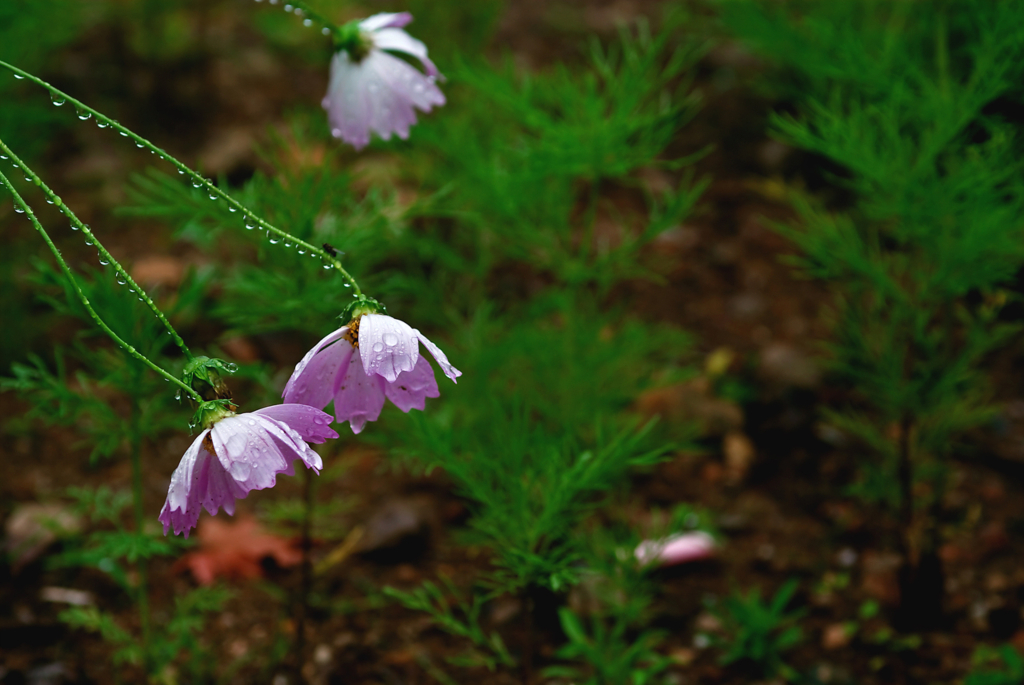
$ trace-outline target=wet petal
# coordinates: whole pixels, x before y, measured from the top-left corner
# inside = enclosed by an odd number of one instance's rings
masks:
[[[408,12],[401,12],[399,13],[379,13],[371,16],[361,21],[359,25],[362,30],[369,31],[376,31],[386,28],[400,28],[405,26],[412,22],[413,18],[412,14]]]
[[[418,343],[415,330],[401,321],[389,316],[378,314],[368,314],[361,317],[359,329],[359,348],[363,369],[367,375],[380,375],[390,382],[395,381],[400,373],[414,369],[419,357]]]
[[[210,431],[217,458],[229,475],[249,490],[269,488],[275,484],[277,473],[287,468],[289,463],[254,415],[244,414],[223,419],[215,424]]]
[[[305,441],[321,444],[328,438],[337,438],[338,434],[328,426],[331,422],[330,415],[316,408],[302,404],[285,403],[266,407],[257,410],[252,413],[268,417],[282,423],[287,427],[293,430]],[[332,394],[334,377],[327,387],[328,393]],[[325,404],[330,402],[331,394]]]
[[[428,52],[424,43],[414,38],[401,29],[393,28],[385,28],[374,33],[373,38],[374,43],[377,48],[405,53],[420,60],[429,76],[437,78],[440,74],[433,62],[427,56]]]
[[[343,379],[338,388],[334,401],[335,415],[338,422],[349,421],[352,432],[359,434],[367,421],[375,421],[379,416],[385,400],[384,388],[385,380],[377,375],[367,376],[361,363],[350,363]]]
[[[258,420],[265,433],[265,437],[273,441],[285,460],[286,466],[278,472],[293,475],[293,462],[297,459],[302,460],[308,468],[311,468],[318,472],[322,467],[322,458],[307,445],[300,434],[286,423],[264,416],[259,416]]]
[[[340,339],[348,329],[344,326],[325,337],[309,350],[303,358],[296,366],[286,385],[282,396],[285,402],[291,404],[305,404],[322,410],[331,400],[332,390],[336,375],[351,355],[352,347],[348,342]]]
[[[437,362],[446,376],[452,381],[457,383],[457,378],[463,374],[450,364],[445,354],[433,343],[416,329],[415,333],[419,340],[427,349]]]
[[[400,374],[395,382],[385,384],[385,394],[390,401],[404,412],[414,408],[420,410],[425,410],[425,399],[439,397],[439,390],[432,367],[426,357],[421,355],[418,360],[414,369]]]

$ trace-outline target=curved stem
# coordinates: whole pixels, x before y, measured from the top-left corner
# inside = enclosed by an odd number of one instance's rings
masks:
[[[94,321],[113,341],[130,355],[169,381],[177,385],[196,401],[202,404],[203,398],[196,392],[177,378],[154,363],[122,339],[105,323],[92,306],[57,247],[37,218],[31,208],[18,193],[6,175],[0,172],[0,182],[13,196],[16,207],[20,207],[40,234],[55,257],[60,267],[79,300]]]
[[[307,3],[297,0],[287,0],[285,7],[289,5],[297,9],[296,15],[302,18],[310,20],[321,25],[331,33],[336,32],[339,27],[314,10],[310,8]],[[270,4],[277,4],[277,0],[270,0]],[[263,0],[257,0],[258,3]]]
[[[40,188],[43,192],[69,219],[72,225],[80,229],[85,236],[94,243],[100,255],[102,260],[106,260],[148,307],[156,317],[164,326],[177,346],[181,349],[187,360],[192,361],[194,357],[179,334],[145,290],[138,285],[123,266],[116,260],[102,244],[91,230],[89,226],[80,221],[67,205],[44,183],[40,177],[25,164],[4,142],[0,139],[0,151],[8,156],[28,177],[27,179]]]
[[[356,281],[344,268],[339,259],[323,249],[298,238],[274,226],[254,213],[207,179],[157,146],[101,113],[39,78],[0,59],[0,66],[23,78],[49,90],[51,94],[71,103],[81,113],[87,113],[136,143],[140,147],[144,148],[173,165],[182,174],[190,178],[196,188],[203,185],[212,197],[219,197],[258,226],[307,251],[318,256],[326,263],[337,270],[352,285],[354,297],[359,297],[362,293]]]

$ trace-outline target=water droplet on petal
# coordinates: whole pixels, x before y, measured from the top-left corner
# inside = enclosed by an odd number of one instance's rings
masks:
[[[376,342],[373,346],[373,351],[378,353],[382,351],[384,349],[384,345],[380,342]],[[377,358],[381,358],[379,354]]]
[[[397,335],[392,332],[386,332],[383,336],[383,340],[386,345],[390,347],[393,347],[398,344],[399,341]]]
[[[250,464],[240,461],[233,461],[229,468],[230,475],[237,481],[243,481],[248,479],[252,472],[252,468]]]

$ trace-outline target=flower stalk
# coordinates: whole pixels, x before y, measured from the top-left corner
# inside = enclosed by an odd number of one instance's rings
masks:
[[[89,226],[83,223],[52,189],[47,186],[38,175],[0,139],[0,150],[26,174],[27,179],[41,189],[48,199],[66,215],[73,227],[77,229],[96,247],[102,261],[110,264],[118,276],[128,287],[134,291],[166,329],[187,360],[192,361],[194,357],[182,338],[163,313],[143,288],[138,285],[128,272],[111,254],[96,236]]]
[[[141,362],[152,370],[177,386],[198,402],[202,402],[202,397],[176,377],[154,363],[115,333],[97,313],[74,276],[71,270],[47,232],[38,219],[32,209],[20,195],[4,173],[0,171],[0,182],[12,195],[16,206],[22,210],[46,243],[79,300],[99,328],[130,356]]]
[[[325,264],[337,270],[352,287],[355,297],[362,294],[356,280],[346,271],[338,258],[321,247],[307,242],[271,224],[257,215],[207,179],[159,147],[119,123],[34,75],[0,59],[0,66],[20,77],[48,90],[55,101],[60,100],[71,103],[79,113],[86,113],[133,141],[139,147],[144,148],[172,165],[183,175],[187,176],[195,187],[204,187],[212,198],[218,198],[223,200],[253,224],[310,253],[319,256]]]

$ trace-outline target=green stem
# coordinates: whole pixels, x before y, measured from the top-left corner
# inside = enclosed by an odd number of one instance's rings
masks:
[[[81,288],[59,250],[37,218],[31,208],[18,193],[6,175],[0,172],[0,183],[10,192],[14,199],[15,206],[21,208],[36,229],[40,234],[55,257],[60,267],[79,300],[99,328],[110,337],[113,341],[130,355],[169,381],[177,385],[198,403],[203,403],[203,398],[196,392],[177,378],[154,363],[115,333],[103,320],[97,313]]]
[[[142,534],[144,530],[145,514],[143,494],[141,452],[143,435],[140,397],[135,393],[132,397],[130,424],[130,452],[132,475],[132,488],[136,534]],[[140,557],[136,564],[138,580],[136,587],[136,597],[138,606],[144,658],[148,661],[150,640],[150,630],[147,573],[147,563],[145,557]],[[134,367],[135,389],[141,388],[141,380],[138,367]]]
[[[195,187],[203,186],[212,197],[218,197],[267,232],[278,235],[284,240],[320,257],[324,262],[336,269],[352,285],[354,297],[360,297],[362,293],[356,281],[344,268],[340,260],[323,249],[298,238],[274,226],[255,214],[221,189],[162,149],[113,120],[39,78],[0,59],[0,66],[7,69],[21,78],[28,80],[50,91],[51,95],[70,103],[81,113],[87,113],[136,143],[140,147],[147,149],[171,164],[182,174],[190,178]]]
[[[328,29],[329,33],[336,33],[339,27],[314,10],[310,8],[307,3],[297,0],[287,0],[285,5],[290,5],[297,10],[296,15],[304,19],[308,19]],[[276,4],[275,0],[271,0],[272,4]]]
[[[72,225],[82,231],[83,235],[94,243],[101,257],[101,261],[109,262],[115,271],[140,298],[164,326],[176,344],[181,350],[189,362],[195,359],[184,341],[146,291],[137,284],[128,272],[111,254],[102,244],[91,230],[89,226],[80,221],[68,206],[64,204],[59,196],[43,182],[41,178],[0,139],[0,151],[9,156],[12,162],[16,164],[28,177],[27,179],[40,188],[43,192],[69,219]]]

